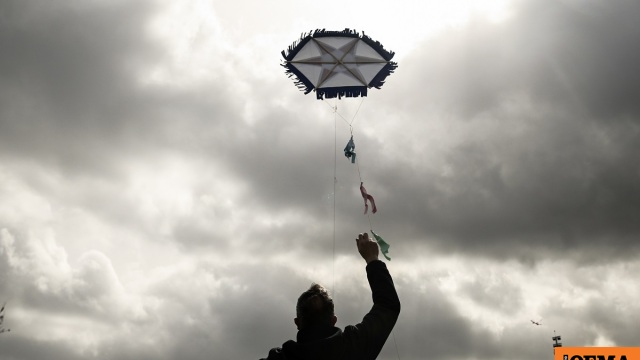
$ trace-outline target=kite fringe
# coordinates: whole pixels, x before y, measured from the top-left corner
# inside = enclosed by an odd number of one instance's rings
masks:
[[[397,67],[397,63],[393,62],[388,62],[383,68],[372,80],[369,84],[369,87],[375,87],[376,89],[380,89],[380,87],[384,84],[385,80],[388,76],[394,72]]]
[[[285,60],[290,61],[295,57],[300,49],[312,38],[317,37],[342,36],[343,37],[352,37],[356,38],[361,36],[356,30],[352,30],[347,28],[341,31],[328,31],[324,28],[322,29],[310,30],[307,34],[307,32],[302,33],[299,39],[291,44],[287,49],[282,51],[281,53]],[[375,44],[372,39],[369,39],[368,44]],[[378,47],[381,49],[383,48],[380,46]]]
[[[379,90],[384,83],[386,78],[396,70],[399,65],[395,62],[391,61],[395,54],[393,51],[388,51],[384,48],[380,42],[374,40],[368,36],[363,32],[362,37],[361,37],[364,42],[373,48],[380,53],[383,57],[388,62],[383,68],[372,80],[368,85],[370,87],[374,87]]]
[[[341,99],[343,96],[348,98],[352,97],[367,96],[367,87],[363,86],[358,87],[343,87],[329,88],[315,89],[316,95],[319,100],[335,98]]]
[[[324,29],[317,29],[302,33],[299,39],[291,44],[287,49],[281,52],[282,56],[288,61],[292,60],[300,49],[312,38],[317,37],[328,37],[335,36],[359,38],[376,50],[382,55],[385,60],[389,61],[394,57],[395,52],[386,50],[380,42],[374,40],[363,32],[360,34],[357,30],[346,28],[341,31],[335,31]]]
[[[351,37],[356,38],[360,37],[360,35],[358,31],[352,29],[346,28],[344,30],[340,31],[328,31],[325,29],[316,29],[313,33],[312,37],[328,37],[332,36]]]
[[[389,61],[394,57],[395,53],[396,52],[386,50],[379,41],[374,40],[368,36],[363,32],[361,38],[363,41],[376,50],[382,55],[385,60]]]
[[[295,84],[300,90],[304,91],[305,95],[309,93],[314,89],[314,85],[307,79],[302,74],[297,68],[291,66],[287,63],[283,63],[282,65],[286,70],[285,72],[288,77],[293,79]]]
[[[286,61],[291,61],[302,47],[309,41],[310,41],[312,37],[313,31],[308,32],[310,33],[302,33],[300,39],[294,42],[285,50],[281,51],[282,56],[284,57]]]

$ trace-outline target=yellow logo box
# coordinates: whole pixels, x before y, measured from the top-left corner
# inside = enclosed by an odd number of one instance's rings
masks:
[[[640,347],[556,347],[554,350],[554,360],[640,360]]]

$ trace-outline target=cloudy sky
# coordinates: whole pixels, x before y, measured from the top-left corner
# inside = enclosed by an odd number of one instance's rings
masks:
[[[0,334],[0,359],[257,359],[295,335],[295,300],[314,281],[333,291],[340,328],[358,322],[372,305],[363,262],[355,249],[355,236],[372,228],[391,244],[389,267],[404,306],[393,335],[383,349],[380,359],[550,359],[553,332],[562,335],[565,346],[640,346],[639,302],[640,244],[640,70],[640,3],[634,0],[486,1],[471,0],[373,1],[238,1],[4,0],[0,4],[0,303],[7,302],[4,326],[12,331]],[[318,28],[341,30],[347,27],[364,32],[394,52],[399,66],[380,90],[372,89],[367,98],[320,101],[299,91],[283,71],[280,53],[305,32]],[[358,189],[358,170],[340,153],[348,139],[351,120],[362,179],[378,204],[379,212],[367,219]]]

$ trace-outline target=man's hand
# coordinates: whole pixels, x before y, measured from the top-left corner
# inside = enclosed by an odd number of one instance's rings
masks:
[[[358,237],[356,240],[358,250],[360,254],[367,263],[367,264],[374,260],[378,259],[379,252],[379,248],[377,243],[368,237],[370,236],[366,232],[358,235]]]

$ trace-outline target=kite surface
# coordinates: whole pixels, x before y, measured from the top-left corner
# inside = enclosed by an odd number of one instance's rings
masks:
[[[286,73],[295,80],[296,85],[307,94],[315,90],[317,99],[366,96],[368,89],[374,87],[379,89],[383,85],[385,80],[397,67],[397,63],[391,61],[395,53],[384,49],[380,43],[373,40],[364,34],[348,29],[341,31],[327,31],[323,29],[302,36],[300,40],[289,47],[287,51],[281,51],[285,61],[282,65],[286,68]]]

